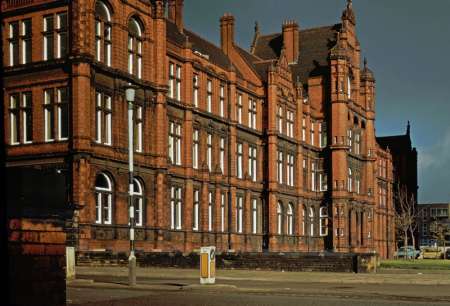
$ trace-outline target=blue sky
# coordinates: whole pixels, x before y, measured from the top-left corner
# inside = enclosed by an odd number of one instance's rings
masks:
[[[450,28],[450,1],[444,0],[425,1],[421,0],[355,0],[353,4],[357,22],[357,33],[361,45],[362,55],[367,57],[369,66],[374,71],[376,79],[377,109],[376,136],[405,134],[407,121],[411,120],[411,133],[413,144],[418,150],[419,162],[419,202],[450,202]],[[280,32],[282,22],[287,19],[296,20],[302,29],[337,23],[346,4],[346,0],[224,0],[220,1],[202,0],[185,0],[185,26],[218,45],[220,41],[219,18],[226,12],[232,13],[236,19],[235,39],[240,46],[248,49],[253,37],[255,20],[259,22],[262,34]]]

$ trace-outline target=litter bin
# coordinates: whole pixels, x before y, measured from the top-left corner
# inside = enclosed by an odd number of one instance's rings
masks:
[[[215,282],[215,263],[216,265],[215,256],[215,246],[211,246],[207,247],[201,247],[200,252],[200,284],[214,284]]]

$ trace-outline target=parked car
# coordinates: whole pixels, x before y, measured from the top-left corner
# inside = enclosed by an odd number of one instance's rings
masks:
[[[400,258],[413,258],[415,259],[419,257],[420,255],[420,251],[415,249],[414,246],[407,246],[405,247],[400,247],[396,253],[395,252],[395,257]]]
[[[447,248],[445,254],[445,259],[450,259],[450,248]]]
[[[438,259],[443,258],[443,254],[439,248],[429,247],[425,247],[422,251],[422,255],[423,259]]]

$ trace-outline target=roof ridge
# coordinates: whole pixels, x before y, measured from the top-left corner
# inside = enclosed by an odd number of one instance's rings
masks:
[[[219,50],[225,55],[226,54],[222,52],[224,51],[217,45],[210,41],[198,34],[186,28],[184,28],[184,32],[185,30],[188,34],[187,36],[193,35],[194,36],[198,36],[196,37],[202,40],[212,46],[218,49]]]
[[[300,29],[300,32],[310,31],[319,30],[327,28],[332,28],[339,25],[343,25],[340,23],[335,23],[337,24],[327,25],[321,26],[308,28],[302,29]]]

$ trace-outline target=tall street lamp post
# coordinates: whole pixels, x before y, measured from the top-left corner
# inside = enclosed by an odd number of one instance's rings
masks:
[[[129,162],[129,195],[128,199],[129,213],[129,221],[130,227],[129,231],[130,249],[130,254],[128,259],[129,277],[129,285],[132,286],[136,285],[136,259],[135,255],[134,232],[134,223],[135,225],[134,215],[135,211],[134,206],[134,201],[133,197],[134,193],[134,178],[133,173],[134,169],[134,158],[133,131],[134,127],[133,122],[133,112],[135,96],[135,88],[131,86],[127,86],[125,90],[126,98],[128,105],[128,140]]]

